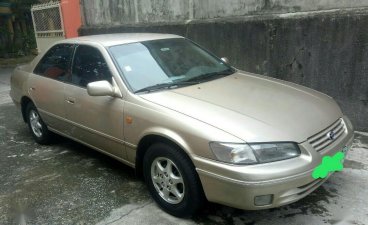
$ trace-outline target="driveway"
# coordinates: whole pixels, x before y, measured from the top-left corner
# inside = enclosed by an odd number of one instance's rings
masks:
[[[161,211],[150,197],[144,183],[136,177],[132,169],[110,158],[77,143],[60,137],[51,146],[41,146],[33,142],[26,126],[22,120],[19,110],[12,104],[8,95],[9,89],[9,78],[11,69],[0,69],[0,203],[0,224],[157,224],[269,224],[355,224],[359,225],[368,224],[368,133],[357,132],[353,147],[345,162],[345,169],[341,172],[336,173],[324,184],[314,192],[305,198],[290,205],[275,209],[256,211],[246,211],[240,210],[209,203],[202,213],[194,218],[185,220],[175,218]]]
[[[10,75],[13,69],[11,68],[0,68],[0,104],[6,103],[11,101],[9,97],[10,85]]]

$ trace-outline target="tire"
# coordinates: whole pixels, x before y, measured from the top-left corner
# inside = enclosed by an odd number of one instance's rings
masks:
[[[190,159],[182,150],[177,148],[176,146],[163,143],[157,143],[150,146],[145,155],[143,161],[143,168],[144,178],[152,197],[163,210],[172,215],[178,217],[190,217],[196,214],[202,207],[205,201],[203,190],[197,173]]]
[[[38,111],[34,105],[33,103],[28,103],[26,110],[27,122],[30,131],[33,137],[36,142],[43,145],[48,144],[51,142],[52,137],[52,133],[50,132],[40,116]]]

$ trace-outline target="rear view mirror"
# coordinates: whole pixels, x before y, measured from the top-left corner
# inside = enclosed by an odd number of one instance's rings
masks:
[[[114,88],[112,86],[108,81],[103,80],[103,81],[92,82],[87,85],[87,91],[90,96],[115,96]]]

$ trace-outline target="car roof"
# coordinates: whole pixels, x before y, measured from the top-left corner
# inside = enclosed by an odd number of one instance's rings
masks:
[[[85,42],[95,42],[107,47],[117,45],[144,41],[164,39],[177,38],[184,38],[181,36],[170,34],[147,33],[118,33],[116,34],[104,34],[87,36],[83,36],[75,38],[67,39],[63,40],[58,43],[73,43],[75,44]]]

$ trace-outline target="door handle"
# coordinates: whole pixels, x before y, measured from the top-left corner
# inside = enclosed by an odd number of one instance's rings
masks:
[[[75,99],[74,98],[70,98],[70,97],[66,99],[66,102],[70,104],[74,104],[75,103]]]

